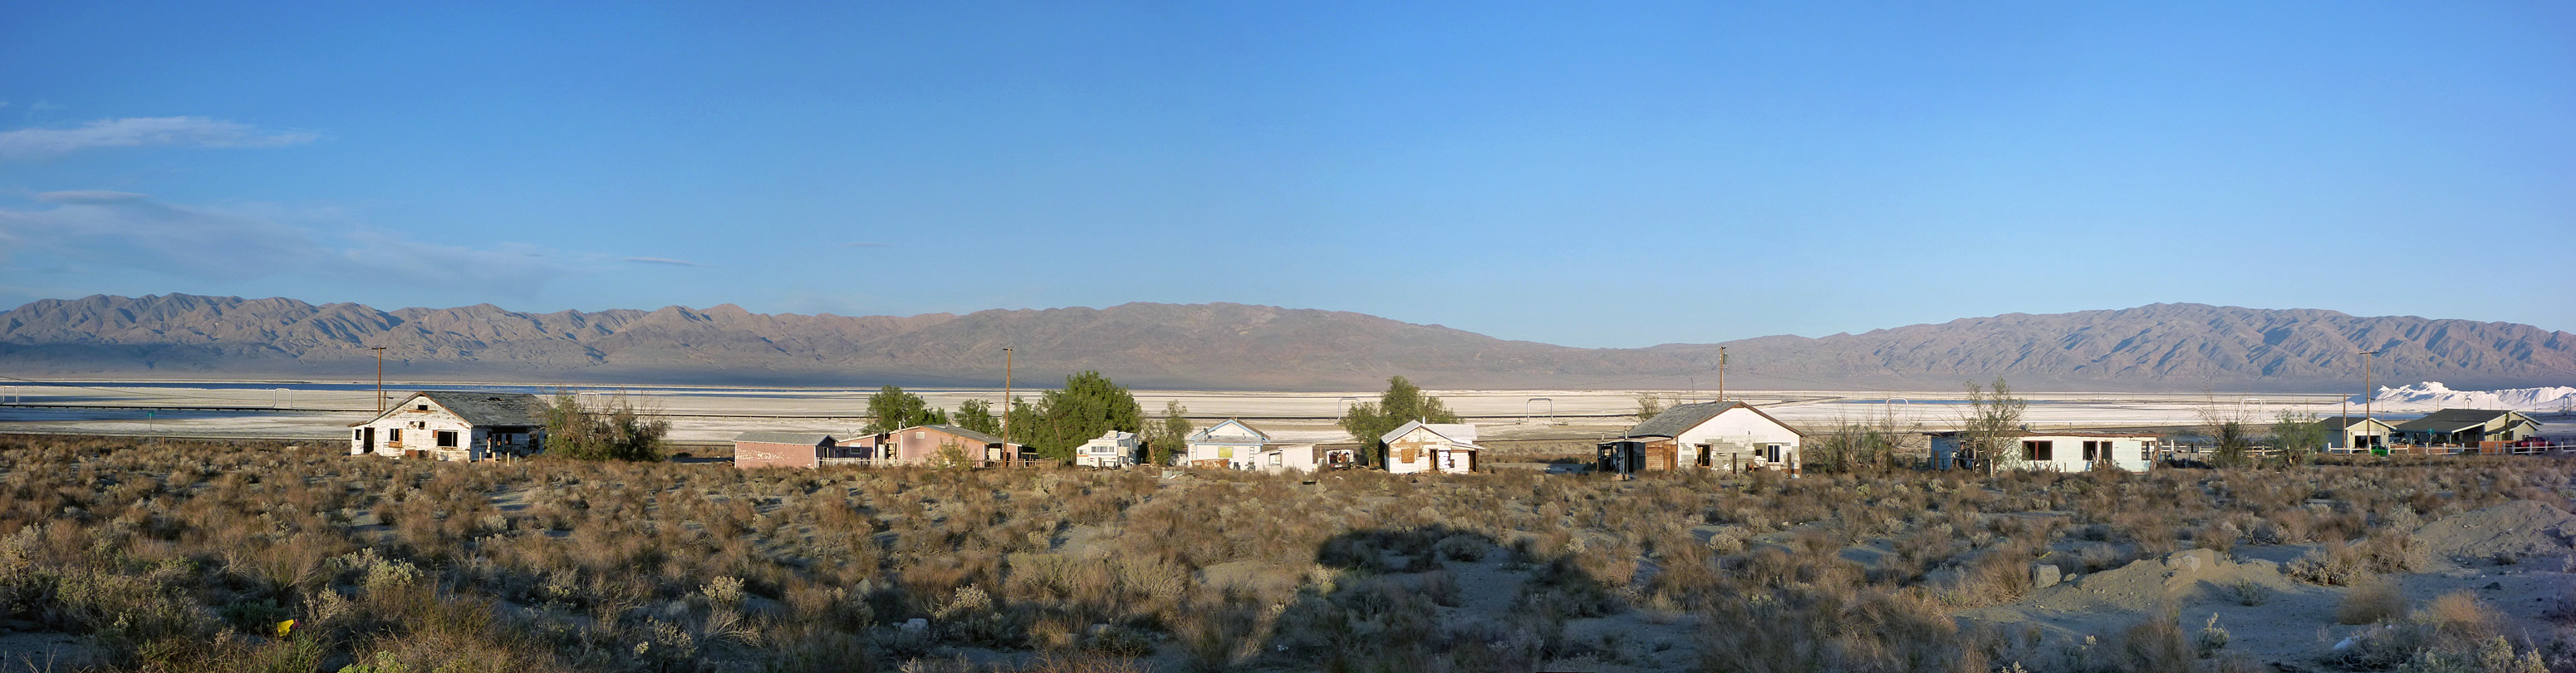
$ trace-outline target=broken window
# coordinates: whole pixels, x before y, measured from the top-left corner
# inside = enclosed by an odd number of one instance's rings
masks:
[[[446,448],[456,448],[458,445],[458,434],[456,431],[443,430],[435,432],[435,439],[437,447]]]
[[[2024,460],[2037,461],[2053,461],[2053,441],[2023,441]]]

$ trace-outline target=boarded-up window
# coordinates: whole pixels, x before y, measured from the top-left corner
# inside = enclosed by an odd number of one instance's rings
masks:
[[[1408,445],[1400,448],[1397,452],[1397,462],[1406,463],[1413,463],[1417,461],[1419,457],[1419,450],[1418,446]]]

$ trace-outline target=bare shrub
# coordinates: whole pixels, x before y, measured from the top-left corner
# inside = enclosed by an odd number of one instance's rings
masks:
[[[2351,581],[2350,588],[2337,611],[2337,622],[2345,624],[2368,624],[2394,621],[2407,615],[2406,604],[2400,583],[2392,577],[2374,575]]]

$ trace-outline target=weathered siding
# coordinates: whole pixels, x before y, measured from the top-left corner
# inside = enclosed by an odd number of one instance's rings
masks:
[[[812,468],[819,467],[821,454],[828,449],[819,446],[768,442],[746,442],[738,441],[735,445],[734,463],[738,468],[747,469],[770,467],[785,467]]]

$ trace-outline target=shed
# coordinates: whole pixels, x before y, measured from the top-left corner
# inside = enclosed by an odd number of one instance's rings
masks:
[[[737,468],[788,467],[815,468],[824,464],[824,459],[838,456],[837,439],[829,434],[813,433],[754,431],[743,433],[734,438],[735,448],[734,463]]]

